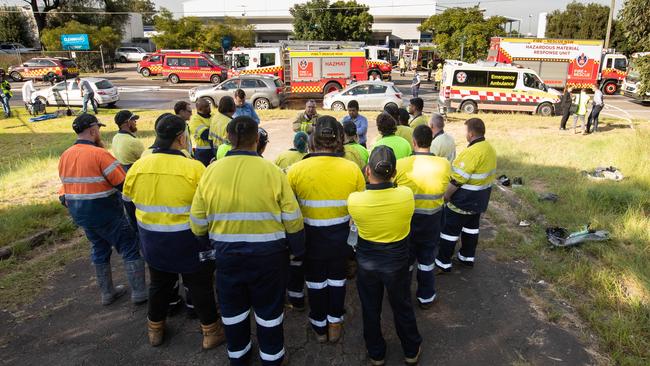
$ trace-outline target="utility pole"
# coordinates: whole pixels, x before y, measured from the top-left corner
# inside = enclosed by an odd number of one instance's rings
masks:
[[[460,61],[464,61],[464,47],[466,39],[466,37],[467,36],[463,35],[461,37],[461,42],[460,57]]]
[[[615,5],[616,5],[616,0],[611,0],[609,16],[607,27],[605,43],[604,48],[607,49],[609,48],[610,40],[610,36],[613,22]]]

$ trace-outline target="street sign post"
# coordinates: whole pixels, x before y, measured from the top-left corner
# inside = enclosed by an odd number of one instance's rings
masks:
[[[63,50],[90,50],[88,35],[86,34],[62,34],[61,37],[61,43]]]

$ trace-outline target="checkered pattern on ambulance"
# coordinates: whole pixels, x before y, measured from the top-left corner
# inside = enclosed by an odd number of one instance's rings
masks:
[[[531,104],[539,104],[543,102],[548,102],[555,103],[559,102],[559,99],[551,99],[546,96],[540,95],[536,95],[508,92],[501,92],[482,90],[460,89],[451,89],[450,92],[452,100],[472,100],[481,102],[485,101],[492,102],[509,102]]]

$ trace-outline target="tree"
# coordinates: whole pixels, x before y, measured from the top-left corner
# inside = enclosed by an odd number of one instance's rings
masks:
[[[565,10],[555,10],[547,16],[546,36],[550,38],[591,39],[605,39],[609,14],[609,7],[594,3],[584,4],[575,1],[568,4]]]
[[[642,96],[649,92],[650,92],[650,56],[643,56],[635,60],[635,69],[639,74],[639,80],[641,81],[639,89],[637,93]]]
[[[56,12],[51,12],[47,18],[47,28],[57,28],[63,26],[70,21],[76,21],[82,24],[93,25],[100,27],[106,26],[112,28],[114,33],[123,34],[124,26],[129,18],[129,0],[65,0],[65,2],[61,2]],[[106,13],[119,13],[117,14],[104,14]]]
[[[648,9],[650,9],[650,0],[627,0],[624,5],[619,15],[621,24],[621,28],[629,45],[629,49],[635,52],[650,51],[650,18],[648,15]]]
[[[214,51],[221,50],[222,38],[229,35],[232,39],[232,44],[241,47],[250,47],[254,46],[255,40],[254,26],[247,23],[245,20],[226,17],[223,23],[210,23],[205,31],[205,40],[204,38],[202,49],[207,50]]]
[[[461,45],[464,45],[464,60],[471,62],[485,58],[489,49],[490,37],[506,35],[502,27],[506,20],[504,17],[494,16],[486,19],[479,8],[477,6],[468,8],[449,8],[440,14],[434,15],[425,20],[419,28],[420,32],[430,32],[433,36],[433,41],[438,47],[438,51],[443,59],[456,59],[460,57]]]
[[[150,25],[154,24],[154,17],[157,10],[154,2],[150,0],[132,0],[129,5],[129,10],[132,12],[141,13],[144,26],[145,25]]]
[[[39,33],[45,29],[47,25],[47,17],[48,13],[59,8],[65,1],[57,0],[22,0],[26,3],[29,4],[33,11]],[[39,6],[40,3],[43,6]]]
[[[17,42],[27,46],[32,46],[32,39],[29,35],[31,31],[28,24],[28,20],[23,13],[15,12],[18,8],[14,7],[8,7],[0,7],[4,11],[12,11],[9,12],[0,13],[0,40],[12,42]]]
[[[337,1],[330,4],[328,0],[313,0],[307,3],[294,5],[290,10],[293,20],[293,31],[295,39],[308,40],[341,41],[369,41],[371,37],[373,18],[369,11],[369,7],[358,3],[354,0],[350,1]]]
[[[198,49],[202,47],[205,41],[204,24],[196,17],[183,17],[175,20],[172,13],[163,7],[160,12],[154,18],[155,30],[160,33],[152,38],[155,44],[160,48],[179,49],[183,48]]]
[[[99,50],[101,45],[104,50],[111,51],[119,46],[121,39],[120,35],[114,32],[110,27],[106,26],[100,27],[92,25],[82,24],[77,21],[73,20],[60,27],[47,29],[42,32],[41,41],[45,49],[50,51],[62,49],[60,40],[61,34],[88,34],[91,50]]]

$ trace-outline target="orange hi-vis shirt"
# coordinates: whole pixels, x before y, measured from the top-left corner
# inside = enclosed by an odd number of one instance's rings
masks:
[[[124,215],[120,192],[125,178],[125,173],[120,164],[106,149],[99,147],[87,140],[77,140],[74,145],[67,149],[62,155],[59,161],[59,174],[62,184],[60,194],[64,195],[66,204],[73,219],[80,226],[98,226],[118,217]]]

